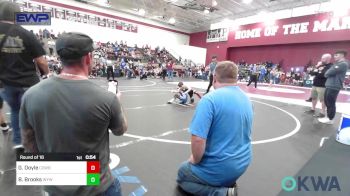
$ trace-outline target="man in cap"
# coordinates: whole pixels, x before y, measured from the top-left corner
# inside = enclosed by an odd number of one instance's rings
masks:
[[[327,108],[327,116],[323,118],[318,118],[319,122],[327,124],[333,124],[334,122],[333,120],[335,116],[336,112],[336,102],[339,91],[343,88],[343,84],[345,79],[346,73],[349,68],[349,63],[345,58],[348,52],[344,51],[338,51],[334,54],[334,59],[335,61],[334,65],[330,68],[329,68],[325,74],[325,76],[327,79],[325,85],[326,88],[324,98],[325,104]]]
[[[52,196],[61,195],[70,196],[97,195],[101,194],[106,195],[121,195],[121,190],[119,181],[112,176],[109,166],[110,155],[109,150],[109,134],[108,130],[110,129],[114,135],[122,135],[127,129],[127,122],[122,108],[120,102],[120,94],[110,93],[87,79],[93,66],[93,59],[92,55],[93,47],[93,41],[89,36],[79,33],[65,33],[60,36],[56,42],[56,50],[62,62],[63,70],[59,76],[50,78],[29,89],[24,95],[20,115],[20,122],[23,136],[25,149],[31,152],[62,153],[85,153],[90,152],[99,153],[100,169],[100,186],[48,186],[43,188]]]
[[[27,89],[40,81],[36,67],[37,65],[42,75],[46,76],[49,72],[47,61],[44,59],[45,52],[40,43],[34,35],[20,26],[14,23],[15,13],[21,11],[18,5],[14,3],[5,1],[1,1],[0,4],[0,81],[3,83],[4,87],[1,94],[2,98],[8,103],[11,109],[11,123],[13,130],[13,138],[14,148],[20,152],[23,150],[19,125],[19,113],[21,102],[21,97]]]

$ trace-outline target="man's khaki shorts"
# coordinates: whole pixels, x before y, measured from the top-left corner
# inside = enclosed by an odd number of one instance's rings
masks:
[[[312,88],[311,95],[312,99],[320,100],[322,102],[324,101],[325,87],[317,87],[313,86]]]

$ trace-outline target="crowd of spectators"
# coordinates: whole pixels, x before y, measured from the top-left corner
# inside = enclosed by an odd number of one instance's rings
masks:
[[[173,75],[180,77],[192,77],[207,80],[209,72],[208,65],[199,65],[194,63],[190,60],[180,58],[176,59],[164,48],[157,47],[153,49],[148,45],[144,45],[139,48],[136,44],[130,47],[125,40],[118,42],[109,42],[105,43],[99,42],[95,43],[94,59],[96,66],[93,70],[91,77],[107,76],[107,66],[112,66],[115,77],[120,77],[124,76],[128,78],[134,78],[139,77],[144,79],[148,77],[165,79],[166,75],[171,80]],[[247,64],[244,59],[238,62],[239,68],[239,81],[249,81],[250,74],[258,74],[258,82],[263,83],[281,84],[290,85],[303,86],[308,85],[308,81],[312,81],[312,77],[309,73],[312,68],[312,65],[287,70],[283,70],[281,66],[270,61],[263,62],[259,62],[255,64]],[[32,32],[39,40],[47,51],[47,59],[49,63],[49,68],[56,73],[60,72],[61,66],[60,62],[55,53],[55,41],[61,33],[55,34],[53,30],[43,29],[36,33]],[[350,79],[348,77],[345,82],[350,83]]]
[[[272,62],[266,61],[268,62],[262,62],[254,64],[249,64],[242,61],[239,64],[239,81],[248,81],[251,74],[256,74],[258,77],[258,82],[263,83],[281,84],[292,85],[303,86],[305,81],[310,80],[310,76],[307,71],[306,67],[304,68],[292,68],[288,71],[284,70],[279,64],[275,64]]]

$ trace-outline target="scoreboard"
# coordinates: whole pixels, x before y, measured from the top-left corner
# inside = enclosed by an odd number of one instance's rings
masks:
[[[16,167],[16,185],[64,185],[97,186],[100,184],[100,165],[98,153],[83,153],[79,154],[75,153],[21,153],[17,154]]]
[[[220,29],[216,29],[207,31],[207,40],[208,44],[210,42],[216,42],[227,41],[228,39],[228,29],[226,28],[218,28]]]

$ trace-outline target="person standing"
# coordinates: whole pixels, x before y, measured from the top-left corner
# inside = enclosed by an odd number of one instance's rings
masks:
[[[253,115],[253,108],[250,100],[237,84],[238,67],[233,63],[229,61],[219,62],[216,68],[213,77],[213,83],[215,90],[202,97],[198,104],[189,129],[191,136],[191,154],[189,160],[182,163],[178,171],[177,182],[182,189],[187,192],[196,195],[208,195],[227,196],[236,195],[237,191],[235,183],[238,179],[247,169],[252,159],[251,140],[251,134]]]
[[[42,46],[35,36],[29,31],[14,23],[15,15],[16,12],[20,12],[19,6],[13,2],[1,1],[0,6],[0,80],[3,84],[3,89],[1,95],[4,100],[9,104],[11,111],[11,124],[13,131],[13,144],[17,152],[23,151],[23,146],[21,140],[21,135],[19,125],[19,113],[22,96],[27,89],[40,81],[36,67],[37,65],[42,75],[46,78],[49,73],[48,63],[44,57],[45,52]]]
[[[274,67],[272,68],[271,69],[271,70],[269,74],[269,87],[272,87],[273,83],[274,85],[276,81],[275,78],[275,77],[277,73],[277,69]]]
[[[55,40],[54,42],[53,38],[50,37],[48,41],[48,45],[50,56],[53,56],[54,54]]]
[[[163,62],[161,64],[161,71],[162,69],[161,74],[162,79],[164,82],[167,74],[167,69],[166,64],[167,63]]]
[[[261,63],[260,67],[259,82],[264,83],[264,79],[266,74],[266,69],[264,65],[262,64]]]
[[[321,61],[316,65],[314,69],[310,70],[310,75],[314,76],[312,89],[311,91],[312,103],[312,107],[310,110],[306,111],[306,113],[310,113],[316,115],[314,116],[322,118],[326,116],[325,115],[326,107],[324,102],[325,88],[325,84],[327,79],[324,75],[328,69],[332,66],[331,62],[331,58],[332,58],[331,54],[326,54],[322,55]],[[317,101],[318,99],[322,105],[322,109],[318,116],[315,112]]]
[[[167,71],[168,79],[171,80],[173,79],[173,69],[174,65],[173,60],[169,60],[167,64]]]
[[[247,86],[251,86],[250,85],[253,81],[256,89],[257,88],[257,84],[258,76],[259,73],[257,69],[257,65],[255,63],[252,67],[251,71],[250,72],[250,79],[247,85]]]
[[[217,63],[217,56],[212,56],[212,59],[210,64],[209,65],[209,82],[208,89],[207,87],[206,93],[209,93],[211,86],[212,88],[213,80],[213,75],[215,74],[215,70]]]
[[[59,76],[55,76],[43,81],[29,89],[24,95],[20,113],[20,121],[23,138],[23,144],[27,152],[52,153],[84,153],[93,152],[99,154],[100,168],[100,186],[47,186],[43,188],[51,195],[82,196],[91,195],[120,196],[121,192],[119,181],[112,176],[109,166],[110,157],[109,148],[109,128],[114,135],[121,136],[127,131],[127,122],[120,101],[120,93],[116,94],[115,88],[112,93],[107,91],[87,79],[91,71],[93,66],[92,50],[93,52],[93,40],[85,34],[77,33],[65,33],[60,36],[56,42],[56,50],[63,64],[63,70]]]
[[[111,60],[107,60],[107,80],[110,81],[115,81],[113,62]]]
[[[333,124],[334,122],[333,120],[335,116],[336,112],[336,102],[339,92],[343,87],[344,80],[346,75],[347,69],[349,69],[349,63],[345,58],[348,52],[344,51],[337,51],[334,55],[335,64],[325,73],[325,77],[327,78],[325,85],[326,88],[325,93],[325,104],[327,108],[327,117],[317,119],[322,123],[329,124]]]

